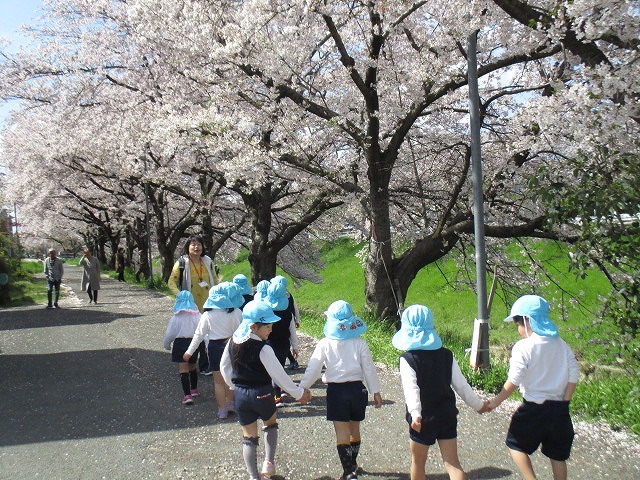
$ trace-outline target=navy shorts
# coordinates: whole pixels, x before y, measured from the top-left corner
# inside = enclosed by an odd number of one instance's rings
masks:
[[[529,455],[536,451],[541,444],[541,452],[550,459],[563,462],[569,458],[574,436],[574,430],[569,411],[569,401],[552,401],[548,400],[541,404],[525,401],[521,404],[512,417],[505,443],[510,449],[523,452]]]
[[[208,359],[209,363],[209,369],[215,371],[220,371],[220,364],[222,356],[228,340],[226,339],[220,339],[216,340],[209,340],[207,350]]]
[[[326,392],[327,412],[327,420],[332,421],[346,422],[353,421],[363,421],[365,417],[365,413],[368,400],[368,392],[361,380],[352,382],[336,383],[328,383]]]
[[[184,362],[183,355],[187,350],[192,340],[192,338],[179,337],[179,338],[174,339],[173,343],[172,352],[172,362]],[[198,359],[198,351],[197,349],[189,360],[188,364],[195,364]]]
[[[265,421],[271,418],[276,411],[276,407],[274,398],[272,384],[255,387],[251,387],[239,385],[235,385],[235,405],[240,425],[244,426],[256,422],[259,418]]]
[[[421,444],[430,446],[435,444],[436,440],[445,440],[457,438],[457,417],[458,411],[454,403],[450,405],[444,405],[440,408],[428,408],[423,407],[423,415],[426,410],[431,413],[422,417],[420,433],[409,427],[409,439]],[[407,423],[411,424],[410,416],[407,413]]]

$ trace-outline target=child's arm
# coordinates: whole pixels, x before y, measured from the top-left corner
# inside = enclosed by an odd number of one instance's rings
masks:
[[[516,390],[517,386],[511,382],[512,381],[507,380],[504,385],[500,393],[489,402],[489,408],[492,410],[496,408],[505,400]]]
[[[371,353],[367,343],[361,338],[361,345],[359,348],[359,358],[366,385],[369,391],[374,394],[374,401],[376,408],[380,408],[382,401],[380,395],[380,385],[375,365],[373,361]],[[376,393],[380,398],[376,400]]]
[[[269,345],[265,345],[260,352],[260,359],[268,373],[276,384],[293,396],[297,400],[301,400],[305,394],[305,390],[301,387],[295,384],[291,379],[278,360],[273,350]]]
[[[171,350],[171,343],[176,337],[174,316],[170,320],[166,330],[163,342],[163,346],[165,350]]]
[[[452,386],[455,391],[465,403],[479,413],[484,407],[484,402],[473,390],[462,373],[455,357],[452,361]]]
[[[412,419],[412,428],[417,431],[420,431],[419,426],[421,418],[421,411],[422,409],[420,397],[420,389],[417,383],[417,374],[404,358],[400,358],[399,365],[404,396],[407,409]]]
[[[232,367],[230,354],[229,349],[230,349],[230,345],[233,340],[232,339],[227,342],[221,358],[220,367],[220,371],[223,378],[225,382],[232,391],[235,387],[232,382]]]
[[[299,340],[297,334],[295,323],[295,318],[292,317],[289,327],[290,339],[291,346],[294,358],[298,358],[299,344]]]
[[[187,350],[183,356],[184,361],[189,361],[189,360],[198,348],[198,347],[210,330],[210,325],[208,320],[208,316],[204,312],[201,317],[195,332],[192,340]]]
[[[321,340],[316,346],[312,355],[310,358],[302,379],[299,383],[300,386],[304,388],[310,388],[320,376],[324,362],[322,351],[322,344],[325,343]]]

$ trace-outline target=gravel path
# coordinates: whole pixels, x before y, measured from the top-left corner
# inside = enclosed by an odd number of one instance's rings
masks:
[[[193,407],[183,407],[177,370],[161,343],[173,303],[172,299],[104,277],[98,305],[88,304],[85,295],[77,292],[80,282],[79,268],[66,266],[64,285],[68,292],[58,311],[35,307],[0,310],[0,413],[0,479],[214,479],[247,480],[240,449],[240,430],[234,418],[216,419],[211,377],[200,376],[202,394]],[[279,411],[280,436],[277,455],[278,479],[297,480],[331,480],[340,474],[332,425],[325,419],[323,384],[317,383],[312,390],[314,398],[309,405],[290,404]],[[379,368],[384,404],[381,409],[370,408],[362,425],[362,445],[360,462],[366,471],[360,480],[409,480],[409,452],[400,381],[396,371]],[[461,461],[471,479],[520,479],[502,442],[515,403],[510,402],[491,413],[480,416],[461,403],[459,421],[459,448]],[[576,423],[577,433],[569,466],[570,479],[640,479],[640,442],[603,425]],[[428,460],[429,479],[447,480],[436,447]],[[552,478],[546,459],[538,453],[532,458],[540,478]],[[314,340],[304,336],[301,354],[303,365],[313,349]],[[301,369],[292,376],[299,381]]]

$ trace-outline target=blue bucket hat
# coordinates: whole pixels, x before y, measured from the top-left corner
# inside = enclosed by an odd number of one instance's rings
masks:
[[[267,291],[270,284],[268,280],[261,280],[256,286],[256,290],[255,299],[259,300],[263,300],[265,299],[267,295]]]
[[[191,292],[187,290],[181,290],[176,296],[174,307],[174,313],[177,313],[182,310],[187,311],[199,312],[199,310],[195,303],[194,298]]]
[[[347,302],[343,300],[339,300],[332,303],[324,313],[327,317],[324,327],[324,333],[327,338],[338,340],[343,340],[356,337],[366,332],[368,327],[362,319],[354,315],[351,305]]]
[[[428,307],[421,305],[412,305],[404,310],[401,317],[401,327],[392,338],[392,345],[399,350],[436,350],[442,347],[442,341],[434,327],[434,319],[432,311]]]
[[[238,274],[233,277],[233,283],[237,285],[240,289],[242,295],[249,295],[253,293],[251,285],[250,285],[246,276],[242,274]]]
[[[242,321],[232,336],[235,343],[242,343],[249,339],[251,331],[250,326],[256,323],[274,323],[280,320],[279,316],[275,315],[271,307],[266,303],[259,300],[252,300],[246,304],[242,312]]]
[[[266,298],[262,298],[273,308],[274,311],[281,311],[286,310],[289,305],[289,296],[287,290],[287,281],[285,277],[281,276],[275,276],[269,283]]]
[[[244,301],[244,297],[243,297],[239,287],[235,283],[231,282],[221,282],[216,286],[221,293],[225,294],[232,304],[234,308],[239,308],[243,305]]]
[[[227,295],[224,286],[218,285],[214,285],[209,291],[209,296],[205,302],[202,308],[218,309],[222,309],[235,308],[233,304]]]
[[[513,321],[513,316],[525,316],[529,318],[529,324],[533,332],[541,336],[552,337],[560,336],[557,326],[548,318],[549,310],[548,302],[542,297],[535,295],[524,295],[517,299],[512,306],[509,316],[504,319],[505,322]]]

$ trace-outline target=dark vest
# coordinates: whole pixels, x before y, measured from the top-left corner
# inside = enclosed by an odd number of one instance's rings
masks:
[[[240,344],[235,344],[231,339],[230,348],[230,352],[232,367],[232,383],[235,385],[241,385],[251,387],[270,385],[272,381],[259,357],[262,349],[267,343],[260,340],[250,339]]]
[[[440,414],[457,413],[455,395],[451,386],[453,353],[449,350],[443,347],[436,350],[416,350],[405,352],[401,356],[416,373],[418,385],[420,389],[420,397],[422,408],[422,418],[428,418]],[[407,421],[411,423],[411,417],[407,411]]]
[[[287,308],[284,310],[274,312],[280,319],[280,320],[272,324],[272,331],[268,339],[268,343],[277,347],[280,346],[288,347],[290,344],[290,324],[294,314],[294,303],[293,296],[289,295],[289,302]]]

